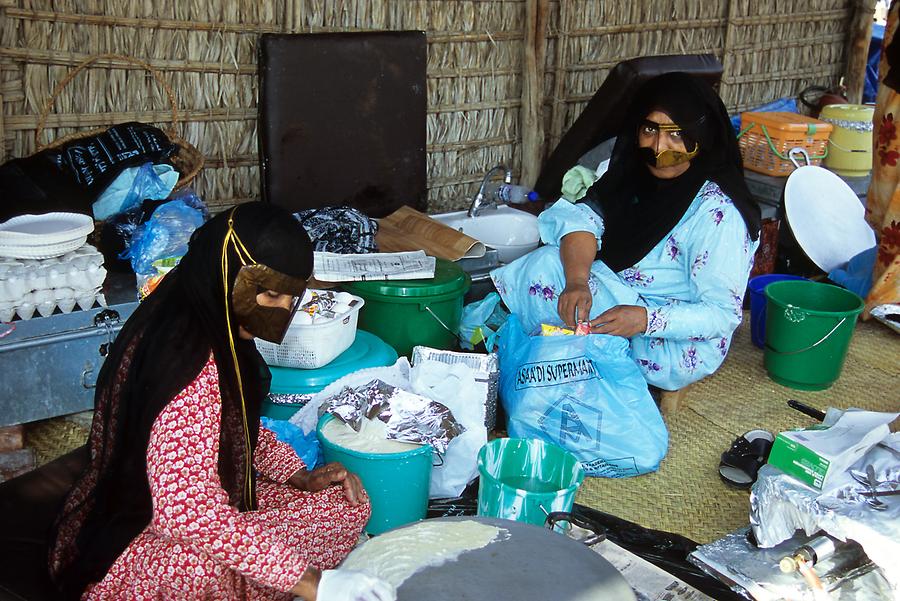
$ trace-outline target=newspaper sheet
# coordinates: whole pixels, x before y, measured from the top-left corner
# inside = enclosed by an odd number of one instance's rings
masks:
[[[639,601],[713,601],[711,597],[707,596],[678,578],[608,540],[606,540],[590,547],[612,564],[623,576],[633,589]]]
[[[348,281],[429,279],[434,277],[436,261],[434,257],[427,256],[422,250],[411,252],[359,254],[341,254],[315,251],[313,276],[318,282],[344,282]]]

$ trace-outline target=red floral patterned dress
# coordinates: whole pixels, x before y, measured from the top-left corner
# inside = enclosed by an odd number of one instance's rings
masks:
[[[221,406],[217,367],[211,358],[195,380],[163,409],[153,425],[147,451],[148,474],[153,502],[153,518],[144,531],[136,537],[110,568],[105,578],[86,592],[82,599],[93,600],[238,600],[293,599],[289,592],[309,565],[325,570],[336,566],[353,549],[370,514],[370,505],[349,506],[339,486],[315,493],[302,492],[284,483],[304,465],[290,446],[277,441],[273,433],[261,427],[254,457],[255,468],[261,473],[257,480],[258,510],[242,513],[228,503],[228,495],[220,484],[217,465]]]

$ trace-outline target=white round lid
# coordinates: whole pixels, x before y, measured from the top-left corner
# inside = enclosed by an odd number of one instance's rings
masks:
[[[846,264],[852,257],[875,246],[875,233],[865,220],[863,204],[854,192],[840,177],[828,170],[817,166],[802,166],[794,171],[788,178],[785,189],[785,211],[789,225],[797,242],[809,258],[820,268],[827,273]]]

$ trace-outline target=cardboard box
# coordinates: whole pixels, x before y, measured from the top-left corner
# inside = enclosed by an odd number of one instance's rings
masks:
[[[893,418],[892,414],[858,411],[846,413],[832,425],[817,425],[810,428],[781,432],[776,436],[767,462],[815,490],[825,490],[833,478],[845,472],[871,448],[889,434],[888,424]]]
[[[805,445],[805,438],[797,432],[782,432],[777,435],[773,444],[768,460],[768,464],[772,465],[810,487],[820,490],[828,473],[832,462],[829,458],[820,455]]]

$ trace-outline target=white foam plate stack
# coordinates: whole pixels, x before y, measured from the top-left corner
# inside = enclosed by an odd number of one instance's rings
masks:
[[[17,316],[24,320],[30,319],[36,314],[45,317],[50,316],[58,307],[62,313],[69,313],[77,307],[83,310],[89,310],[97,303],[106,307],[106,302],[100,288],[106,277],[102,254],[89,244],[84,245],[61,256],[44,259],[20,259],[0,258],[0,321],[9,322]]]
[[[74,213],[55,212],[39,215],[20,215],[0,224],[0,257],[19,259],[47,259],[61,256],[76,250],[85,244],[87,236],[94,230],[94,222],[91,216]]]

